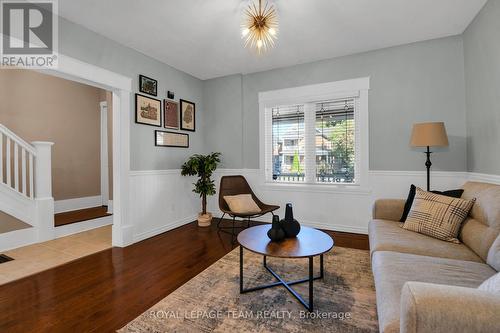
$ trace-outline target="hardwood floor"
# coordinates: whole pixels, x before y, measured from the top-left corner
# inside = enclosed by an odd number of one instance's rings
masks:
[[[69,224],[85,221],[89,220],[103,217],[112,215],[107,213],[108,208],[105,206],[96,207],[78,210],[54,214],[54,222],[56,227]]]
[[[2,286],[0,286],[0,332],[112,332],[123,326],[236,247],[231,241],[231,235],[217,232],[216,223],[208,228],[199,228],[194,222],[168,232],[124,248],[113,248]],[[366,236],[334,233],[338,246],[348,246],[351,238],[353,247],[364,247],[368,242]]]

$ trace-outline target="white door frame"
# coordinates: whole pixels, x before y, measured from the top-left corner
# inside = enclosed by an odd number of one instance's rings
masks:
[[[113,213],[112,242],[113,246],[123,247],[133,243],[133,227],[129,218],[128,208],[129,196],[130,146],[129,141],[130,133],[130,112],[131,102],[132,79],[117,73],[81,61],[58,53],[59,65],[57,69],[39,70],[40,72],[93,86],[113,92],[112,102],[113,108],[112,122],[113,148]]]
[[[104,206],[109,206],[109,173],[108,150],[108,106],[106,101],[99,102],[100,110],[100,183],[101,205]]]

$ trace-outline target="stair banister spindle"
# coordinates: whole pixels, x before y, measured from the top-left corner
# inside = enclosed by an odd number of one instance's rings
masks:
[[[6,183],[10,188],[11,186],[11,141],[10,137],[7,137],[6,146]]]
[[[29,184],[30,188],[29,192],[31,200],[32,199],[34,199],[34,170],[33,165],[34,161],[34,157],[32,153],[29,153]]]
[[[14,150],[14,186],[15,190],[19,192],[19,146],[15,141],[13,146]]]
[[[26,191],[27,189],[27,181],[26,162],[26,150],[23,148],[22,147],[21,154],[21,168],[22,176],[21,180],[22,184],[22,192],[26,197],[27,193]]]

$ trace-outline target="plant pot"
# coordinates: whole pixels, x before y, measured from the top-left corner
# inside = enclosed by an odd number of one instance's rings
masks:
[[[204,214],[200,213],[199,212],[197,222],[198,220],[198,226],[203,227],[208,227],[211,225],[212,217],[212,213],[208,213]]]

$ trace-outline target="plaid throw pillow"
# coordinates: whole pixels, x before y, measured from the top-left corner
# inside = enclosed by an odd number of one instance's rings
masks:
[[[452,242],[459,243],[457,238],[461,225],[467,217],[476,199],[468,200],[455,198],[424,191],[417,187],[415,198],[407,218],[402,228],[433,237],[442,240]]]

